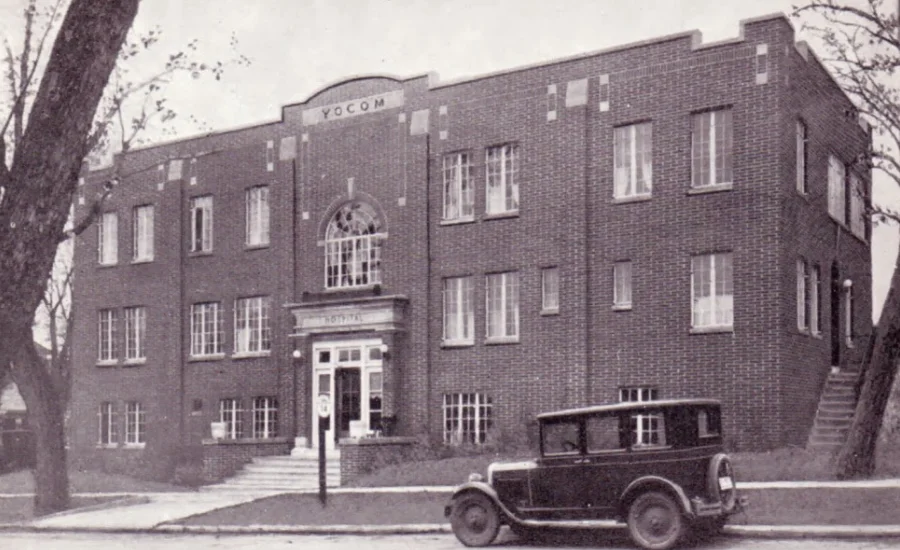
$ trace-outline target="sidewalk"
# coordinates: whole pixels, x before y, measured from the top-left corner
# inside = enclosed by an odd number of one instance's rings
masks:
[[[379,524],[286,524],[202,525],[177,523],[189,518],[275,496],[283,493],[267,491],[239,493],[197,492],[132,494],[116,493],[79,494],[82,496],[102,496],[117,497],[113,501],[92,507],[78,509],[21,523],[0,525],[0,530],[11,531],[183,533],[226,534],[394,534],[449,533],[451,528],[444,517],[435,517],[435,523]],[[900,517],[896,525],[727,525],[724,533],[737,536],[779,538],[849,538],[900,537]],[[900,479],[851,482],[798,482],[744,483],[739,485],[739,489],[753,490],[762,489],[868,488],[881,489],[900,489]],[[455,487],[449,486],[423,487],[340,488],[328,490],[329,495],[352,494],[383,494],[386,498],[401,497],[414,493],[449,497]],[[19,497],[28,495],[0,495],[0,498]]]

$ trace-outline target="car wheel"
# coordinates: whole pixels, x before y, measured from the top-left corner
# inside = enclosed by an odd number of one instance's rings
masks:
[[[635,543],[648,550],[666,550],[675,546],[684,535],[686,530],[685,521],[677,503],[667,494],[660,492],[647,492],[638,496],[630,505],[628,511],[627,523],[630,535]]]
[[[500,528],[500,518],[497,509],[488,497],[480,493],[468,493],[458,498],[454,504],[450,519],[452,530],[459,541],[466,546],[475,547],[489,545],[495,538]]]

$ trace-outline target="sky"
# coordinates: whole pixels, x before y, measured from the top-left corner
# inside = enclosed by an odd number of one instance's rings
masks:
[[[189,114],[204,122],[202,127],[179,125],[180,137],[279,119],[281,105],[304,101],[324,86],[354,76],[380,73],[404,78],[433,72],[444,82],[691,30],[701,30],[705,43],[738,36],[739,20],[777,12],[790,13],[800,0],[619,0],[143,0],[134,26],[137,32],[160,27],[163,39],[143,61],[149,66],[159,66],[167,55],[197,38],[200,59],[229,60],[237,56],[230,43],[233,35],[237,40],[237,52],[251,59],[249,66],[229,65],[222,80],[177,78],[167,87],[169,103],[181,114]],[[895,227],[875,227],[873,243],[873,289],[876,319],[888,287],[900,240]],[[21,26],[18,16],[26,0],[0,0],[0,36],[16,38]],[[874,196],[877,202],[900,205],[900,191],[893,185],[876,178]],[[802,21],[793,22],[800,38],[815,43],[802,29]]]

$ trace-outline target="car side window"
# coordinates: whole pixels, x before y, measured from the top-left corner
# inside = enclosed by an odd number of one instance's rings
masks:
[[[620,450],[624,449],[622,438],[620,437],[619,420],[618,416],[601,416],[587,418],[586,425],[587,448],[588,452],[599,452]]]
[[[545,455],[558,455],[577,454],[580,452],[579,435],[579,426],[577,421],[569,421],[567,422],[556,422],[544,424],[542,431],[543,443],[543,451]]]
[[[719,435],[721,430],[720,423],[720,418],[717,412],[718,411],[702,409],[698,411],[698,432],[700,437],[714,437]]]

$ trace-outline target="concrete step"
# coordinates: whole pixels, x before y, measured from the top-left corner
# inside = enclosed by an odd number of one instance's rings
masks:
[[[830,395],[824,392],[820,399],[820,403],[845,403],[849,404],[854,405],[856,400],[855,395],[851,394],[844,394]]]
[[[821,433],[813,433],[810,438],[810,443],[828,443],[841,444],[845,441],[846,434],[830,433],[825,434]]]
[[[819,427],[838,428],[848,428],[852,423],[852,416],[838,417],[824,417],[820,416],[815,417],[813,430]]]
[[[243,469],[244,472],[253,473],[273,473],[295,475],[318,475],[319,468],[317,464],[309,465],[284,465],[276,464],[272,465],[260,464],[247,464]],[[326,472],[335,471],[340,472],[340,464],[326,464]]]
[[[841,384],[827,384],[823,390],[823,394],[855,395],[855,390],[854,386],[849,384],[845,385]]]
[[[208,492],[253,495],[268,495],[289,492],[317,492],[319,488],[317,483],[315,486],[310,485],[280,486],[236,486],[224,484],[202,486],[199,491]],[[329,485],[327,488],[332,489],[338,487]]]
[[[849,431],[849,426],[816,426],[813,431],[813,436],[836,437],[845,437]]]
[[[232,478],[222,485],[237,487],[277,487],[282,488],[295,487],[318,487],[319,483],[318,479],[301,480],[297,479],[258,478]],[[330,476],[326,478],[326,486],[340,487],[340,478]]]
[[[254,457],[251,463],[258,464],[318,464],[318,458],[303,457],[299,457],[286,455],[279,455],[277,456]],[[325,459],[327,463],[339,463],[340,461],[339,457],[329,457]]]

